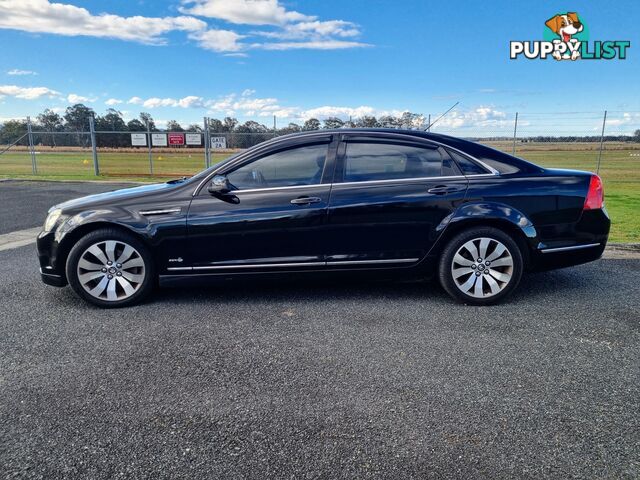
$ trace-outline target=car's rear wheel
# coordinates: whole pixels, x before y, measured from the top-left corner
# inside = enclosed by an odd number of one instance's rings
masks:
[[[134,236],[122,231],[113,229],[100,229],[87,234],[73,247],[67,259],[66,272],[69,283],[76,293],[86,300],[96,305],[109,308],[127,306],[140,302],[153,288],[155,271],[149,249]]]
[[[439,278],[442,286],[451,296],[465,303],[477,305],[486,305],[496,303],[508,296],[518,286],[523,270],[523,257],[518,245],[511,236],[501,230],[491,227],[479,227],[466,230],[453,237],[445,247],[440,259],[439,270]]]

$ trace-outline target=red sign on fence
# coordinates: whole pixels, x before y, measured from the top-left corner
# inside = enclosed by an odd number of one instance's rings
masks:
[[[169,133],[168,136],[168,141],[169,145],[184,145],[185,141],[185,139],[184,134],[178,133]]]

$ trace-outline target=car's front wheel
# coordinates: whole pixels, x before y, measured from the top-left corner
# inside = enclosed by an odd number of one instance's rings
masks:
[[[479,227],[466,230],[458,234],[449,241],[441,255],[439,267],[439,279],[444,289],[453,297],[469,304],[484,305],[496,303],[506,297],[518,286],[523,270],[523,257],[518,245],[511,236],[501,230],[491,227]]]
[[[93,304],[106,308],[128,306],[139,302],[152,290],[155,280],[155,271],[151,256],[147,247],[131,234],[115,229],[101,229],[92,232],[81,238],[72,249],[67,259],[66,270],[68,282],[78,295]]]

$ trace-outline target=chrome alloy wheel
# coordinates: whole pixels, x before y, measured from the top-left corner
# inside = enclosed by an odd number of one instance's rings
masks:
[[[451,266],[451,272],[456,285],[464,294],[477,298],[488,298],[500,293],[509,283],[513,274],[514,262],[511,254],[505,245],[493,238],[482,237],[473,239],[462,245],[454,255]]]
[[[143,284],[145,277],[145,266],[143,258],[137,250],[125,242],[113,240],[107,240],[93,244],[83,252],[78,263],[77,272],[78,279],[84,290],[94,297],[105,301],[119,301],[131,297]]]

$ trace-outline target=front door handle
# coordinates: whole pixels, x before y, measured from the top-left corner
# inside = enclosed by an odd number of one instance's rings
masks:
[[[461,191],[467,187],[456,185],[438,185],[434,187],[427,190],[428,193],[439,195],[443,195],[456,192]]]
[[[292,199],[290,203],[296,205],[306,205],[314,203],[318,203],[322,201],[322,199],[318,197],[312,197],[304,196],[302,197],[297,197],[299,198]]]

